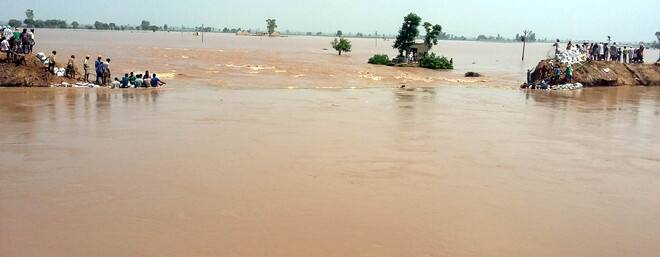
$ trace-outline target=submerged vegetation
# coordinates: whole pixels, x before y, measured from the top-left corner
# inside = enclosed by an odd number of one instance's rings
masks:
[[[389,55],[381,54],[377,54],[373,56],[368,60],[369,65],[370,64],[385,65],[391,65],[392,63],[392,62],[388,56]]]
[[[453,65],[446,57],[442,56],[440,57],[435,55],[435,53],[432,53],[423,57],[422,57],[419,63],[420,67],[432,69],[453,69]]]

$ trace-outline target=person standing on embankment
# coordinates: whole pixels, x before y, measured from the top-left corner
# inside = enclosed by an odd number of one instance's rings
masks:
[[[95,62],[96,80],[96,83],[99,85],[103,85],[103,78],[104,74],[103,73],[103,67],[102,56],[99,55],[96,61]]]
[[[84,74],[83,79],[86,83],[89,83],[89,74],[90,76],[89,67],[90,69],[88,61],[89,62],[90,57],[91,56],[87,55],[86,56],[83,63]]]

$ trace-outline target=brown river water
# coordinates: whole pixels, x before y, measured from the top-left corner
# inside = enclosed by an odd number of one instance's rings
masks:
[[[274,40],[295,42],[268,50],[264,39],[212,35],[204,40],[218,46],[202,48],[187,42],[177,50],[168,43],[159,44],[143,33],[60,32],[80,37],[66,49],[63,39],[44,31],[42,47],[54,47],[66,54],[98,48],[85,35],[97,35],[98,45],[108,46],[114,69],[150,69],[168,76],[168,88],[148,90],[0,88],[0,257],[156,256],[191,257],[232,256],[558,256],[660,256],[660,88],[604,88],[565,92],[532,92],[510,89],[527,65],[502,59],[503,66],[485,58],[473,61],[457,60],[457,72],[435,72],[367,66],[362,60],[371,53],[363,49],[342,58],[321,50],[324,38],[282,38]],[[450,81],[474,66],[476,71],[502,74],[482,82]],[[465,43],[495,55],[516,45]],[[140,43],[105,44],[113,37],[135,36]],[[410,83],[421,87],[407,90],[396,88],[397,83]],[[532,46],[532,53],[545,54],[546,46]],[[383,79],[359,77],[361,70]],[[181,37],[185,35],[158,33],[154,37]],[[218,54],[217,64],[206,53]],[[276,68],[256,69],[246,64]],[[175,54],[189,57],[174,61]]]

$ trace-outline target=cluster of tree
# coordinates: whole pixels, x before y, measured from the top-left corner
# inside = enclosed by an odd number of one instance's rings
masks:
[[[487,41],[508,42],[521,42],[523,39],[524,35],[517,34],[514,38],[508,38],[502,37],[499,33],[497,36],[493,36],[483,35],[484,34],[480,35],[475,39],[478,41]],[[526,42],[536,42],[537,40],[536,35],[533,31],[528,31],[529,34],[528,34],[526,38]]]
[[[415,41],[419,36],[419,30],[418,28],[421,24],[422,19],[414,13],[411,13],[406,16],[397,36],[393,48],[398,49],[400,56],[403,56],[404,51],[407,54],[415,43]],[[442,26],[438,25],[434,25],[426,21],[423,26],[427,35],[424,36],[424,44],[430,49],[435,45],[437,45],[440,34],[442,34]]]
[[[15,27],[20,27],[24,25],[28,27],[45,28],[67,28],[68,26],[67,22],[64,20],[53,19],[43,20],[36,20],[34,15],[34,11],[28,8],[25,12],[26,18],[22,21],[18,19],[13,19],[9,20],[8,25]]]
[[[15,27],[20,27],[24,25],[27,27],[42,28],[70,28],[77,29],[81,28],[81,24],[75,20],[69,25],[66,20],[52,19],[43,20],[35,19],[35,14],[33,10],[27,9],[25,12],[26,19],[22,21],[15,19],[9,20],[8,25]],[[123,25],[119,26],[114,23],[107,23],[99,21],[95,21],[94,25],[85,25],[84,29],[111,30],[132,30],[136,29],[156,31],[161,29],[168,30],[168,26],[164,25],[162,28],[157,26],[151,25],[149,21],[142,21],[142,24],[138,27],[127,25]]]
[[[231,28],[231,29],[226,27],[221,30],[222,33],[236,33],[241,31],[243,30],[239,27],[240,28]]]
[[[160,30],[160,27],[159,27],[155,25],[151,25],[150,21],[144,20],[141,22],[141,26],[140,24],[139,29],[147,31],[151,31],[156,32],[154,31]],[[164,30],[167,30],[165,27]]]
[[[440,39],[443,40],[456,40],[463,41],[468,40],[468,38],[464,36],[459,36],[451,34],[447,34],[441,33]]]
[[[169,31],[170,27],[166,24],[162,27],[160,27],[155,25],[151,25],[150,22],[145,20],[146,21],[142,21],[141,25],[136,27],[137,26],[125,25],[118,25],[112,22],[108,23],[97,21],[92,25],[85,26],[86,29],[107,30],[141,30],[152,31],[165,30]],[[80,27],[80,25],[77,21],[72,23],[72,28],[76,29]]]
[[[199,26],[201,27],[197,27],[196,26],[195,31],[200,32],[212,32],[216,30],[212,27],[204,26],[205,27]]]

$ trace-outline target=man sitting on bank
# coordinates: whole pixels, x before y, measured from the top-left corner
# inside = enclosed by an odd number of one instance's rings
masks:
[[[158,87],[166,84],[166,83],[160,80],[157,76],[158,75],[154,73],[152,78],[151,81],[151,86],[154,87]]]

